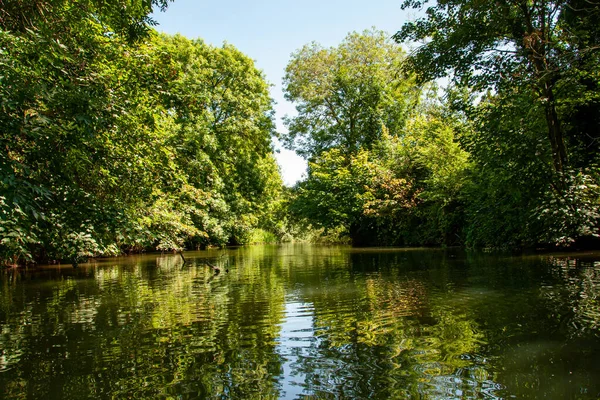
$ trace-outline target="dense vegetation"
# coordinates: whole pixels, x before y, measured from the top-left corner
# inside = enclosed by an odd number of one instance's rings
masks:
[[[425,10],[420,19],[405,24],[393,37],[378,31],[350,34],[339,46],[326,49],[313,42],[293,54],[283,78],[287,99],[297,104],[297,115],[285,118],[289,131],[281,139],[309,161],[308,178],[291,190],[283,189],[271,142],[274,131],[272,102],[265,79],[250,59],[228,44],[218,48],[179,36],[158,35],[152,28],[151,7],[166,9],[168,0],[79,0],[0,1],[0,264],[16,264],[30,261],[77,260],[90,256],[148,249],[167,250],[253,242],[269,235],[273,240],[322,232],[322,239],[349,240],[358,245],[464,245],[472,247],[517,247],[555,244],[564,246],[598,237],[600,224],[600,157],[600,4],[586,0],[499,1],[492,9],[487,3],[473,0],[421,1],[405,0],[402,7]],[[443,90],[435,84],[445,77]]]
[[[422,18],[406,24],[393,37],[397,43],[408,43],[415,49],[407,55],[383,33],[370,31],[349,35],[339,47],[326,49],[314,44],[295,52],[287,68],[285,82],[288,99],[296,103],[298,115],[287,120],[290,132],[286,143],[309,161],[308,179],[298,185],[291,210],[317,226],[348,235],[354,244],[415,245],[459,245],[502,248],[547,245],[567,246],[595,240],[600,232],[600,170],[599,166],[600,124],[600,3],[585,1],[501,1],[495,8],[484,2],[464,0],[429,2],[405,0],[403,8],[425,9]],[[435,86],[436,79],[447,78],[444,92]]]
[[[211,244],[244,243],[255,228],[268,228],[282,186],[271,145],[274,129],[268,85],[251,60],[230,45],[215,49],[199,40],[159,35],[151,29],[151,5],[166,7],[167,1],[82,1],[7,1],[0,12],[0,223],[0,262],[13,264],[34,260],[76,260],[94,255],[153,249],[193,248]]]

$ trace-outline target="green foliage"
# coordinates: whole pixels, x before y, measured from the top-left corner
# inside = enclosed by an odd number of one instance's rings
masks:
[[[309,179],[298,186],[298,196],[292,206],[293,211],[305,217],[315,225],[329,230],[342,226],[356,244],[451,244],[459,227],[461,196],[469,165],[467,153],[460,149],[455,139],[455,132],[448,124],[435,117],[426,118],[420,117],[409,121],[402,136],[391,136],[385,130],[381,139],[375,143],[371,151],[364,149],[348,160],[338,148],[327,151],[309,165]]]
[[[553,243],[564,245],[584,236],[598,236],[598,191],[590,167],[598,162],[598,130],[600,81],[598,73],[598,21],[600,17],[600,5],[594,2],[560,0],[539,2],[519,1],[499,1],[492,7],[480,1],[456,0],[432,3],[408,0],[403,3],[403,8],[426,9],[423,17],[405,24],[394,37],[398,41],[419,42],[403,66],[403,70],[416,74],[418,82],[423,82],[442,77],[449,77],[454,86],[449,98],[473,127],[460,141],[471,154],[474,165],[466,190],[466,244],[478,247],[514,247]],[[456,95],[465,90],[471,91],[476,98]]]
[[[32,15],[25,22],[32,24],[21,31],[10,25],[16,21],[6,16],[0,35],[2,50],[2,111],[1,124],[3,193],[9,206],[19,205],[28,218],[12,219],[15,224],[27,223],[21,230],[39,239],[12,255],[25,260],[36,258],[77,258],[79,254],[96,254],[107,248],[109,232],[115,228],[114,217],[120,213],[125,204],[144,200],[145,190],[139,190],[138,186],[150,181],[156,164],[149,162],[148,153],[156,144],[155,138],[147,134],[148,110],[147,91],[134,91],[136,82],[130,86],[124,85],[122,71],[134,71],[134,61],[124,53],[129,36],[107,35],[107,27],[94,18],[91,9],[74,7],[57,2],[57,4],[39,3],[40,13]],[[121,135],[125,131],[131,131],[131,135]],[[5,30],[15,28],[15,33]]]
[[[0,224],[0,262],[10,264],[36,260],[78,260],[95,255],[150,249],[167,250],[243,241],[249,231],[260,226],[280,194],[281,181],[270,143],[273,127],[271,101],[263,75],[247,57],[231,46],[216,48],[186,38],[159,36],[151,30],[152,21],[148,17],[152,5],[166,6],[167,2],[114,2],[104,7],[104,2],[87,1],[73,7],[66,1],[25,3],[15,2],[2,11],[0,22],[0,193],[2,217]]]
[[[2,238],[0,242],[0,259],[5,261],[8,264],[16,265],[19,260],[31,261],[31,255],[29,252],[29,247],[37,243],[37,237],[35,232],[28,227],[33,226],[27,214],[23,211],[19,205],[14,203],[10,206],[8,205],[5,197],[0,196],[0,211],[1,215],[0,224],[0,237]]]
[[[56,29],[56,32],[61,32],[61,28],[72,29],[72,24],[80,21],[85,23],[92,19],[103,26],[107,35],[117,34],[126,38],[131,42],[143,39],[150,31],[151,26],[156,24],[150,15],[155,7],[164,11],[172,0],[119,0],[107,2],[103,0],[80,0],[75,3],[67,0],[14,0],[2,2],[2,10],[0,10],[0,25],[6,30],[17,32],[23,32],[34,29]]]
[[[355,154],[361,147],[370,148],[381,135],[384,126],[394,134],[400,128],[418,99],[418,88],[398,75],[398,69],[405,56],[403,50],[391,41],[384,32],[372,30],[348,35],[338,47],[326,49],[315,43],[307,45],[293,54],[287,67],[284,79],[285,98],[296,103],[297,116],[288,117],[285,122],[290,132],[282,137],[286,145],[308,159],[314,157],[329,149],[338,148],[349,154]]]
[[[268,87],[261,72],[254,67],[253,61],[228,44],[218,49],[207,45],[200,41],[192,41],[180,36],[162,38],[158,52],[171,55],[172,68],[177,74],[164,92],[163,103],[169,123],[170,137],[167,145],[173,148],[173,161],[177,169],[184,174],[178,177],[187,183],[186,192],[181,194],[183,203],[189,208],[189,216],[201,234],[189,236],[188,243],[193,247],[204,246],[209,244],[244,243],[250,231],[263,223],[267,226],[266,218],[271,212],[280,193],[282,184],[277,165],[272,153],[270,139],[274,128],[272,118],[271,100],[268,94]]]
[[[287,144],[309,159],[308,179],[297,187],[290,208],[296,219],[306,218],[308,224],[324,230],[340,229],[351,237],[354,244],[455,245],[478,247],[510,248],[546,244],[569,245],[584,237],[598,237],[600,192],[594,166],[598,163],[597,121],[600,116],[598,64],[593,40],[599,35],[593,24],[600,14],[596,5],[584,3],[576,13],[566,2],[526,3],[500,3],[496,9],[477,1],[443,1],[428,6],[425,17],[407,24],[395,36],[396,40],[425,40],[407,58],[376,33],[352,34],[337,48],[324,49],[315,44],[306,46],[292,56],[285,80],[288,99],[297,103],[298,116],[288,119]],[[438,99],[437,86],[422,86],[426,81],[445,76],[452,78],[444,100]],[[366,63],[367,74],[356,60],[376,60],[385,54],[394,55],[387,63]],[[426,2],[405,1],[404,7],[424,7]],[[384,64],[405,72],[392,75]],[[415,105],[409,112],[407,104]]]
[[[286,70],[285,87],[287,98],[297,103],[298,116],[288,119],[289,134],[285,137],[287,144],[309,159],[308,179],[299,185],[289,209],[299,218],[306,218],[309,224],[327,231],[340,229],[351,237],[354,244],[441,244],[448,245],[461,243],[464,215],[464,191],[470,167],[469,155],[458,143],[459,136],[467,136],[471,127],[438,99],[437,87],[430,85],[423,87],[417,84],[411,75],[397,73],[406,59],[400,48],[389,43],[384,34],[370,31],[361,34],[350,34],[338,48],[324,49],[315,44],[306,46],[294,54]]]
[[[362,213],[362,200],[360,196],[365,183],[365,176],[368,172],[368,161],[366,152],[362,151],[347,164],[346,159],[340,150],[333,149],[323,153],[315,162],[309,163],[309,174],[310,178],[299,186],[298,191],[299,198],[297,202],[298,212],[325,228],[334,228],[340,225],[349,228],[351,224],[356,222]]]
[[[559,196],[555,190],[548,190],[540,205],[535,209],[534,214],[542,223],[541,241],[548,243],[555,243],[566,248],[579,238],[586,237],[600,237],[600,170],[596,167],[584,170],[574,171],[567,171],[565,179],[566,188]]]
[[[274,233],[260,229],[254,229],[249,233],[248,237],[244,241],[244,243],[253,244],[269,244],[278,243],[279,241],[278,237]]]
[[[467,204],[466,244],[472,247],[499,247],[510,248],[535,244],[535,235],[538,230],[537,221],[532,214],[545,187],[552,178],[551,171],[551,153],[544,135],[543,122],[536,108],[531,106],[531,98],[527,96],[492,96],[483,100],[469,115],[474,128],[472,132],[462,138],[462,142],[471,154],[476,163],[467,186],[468,206]]]

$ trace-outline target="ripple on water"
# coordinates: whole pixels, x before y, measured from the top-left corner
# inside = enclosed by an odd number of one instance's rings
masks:
[[[200,253],[182,268],[180,257],[144,257],[115,261],[77,271],[69,270],[1,286],[0,341],[0,397],[15,398],[26,392],[32,397],[51,397],[52,390],[64,398],[107,397],[156,398],[177,397],[230,398],[422,398],[495,398],[510,395],[593,398],[598,391],[597,370],[598,340],[591,334],[598,331],[600,272],[597,264],[554,263],[549,272],[505,267],[508,259],[490,269],[475,259],[470,266],[441,265],[419,255],[399,263],[392,251],[383,255],[332,248],[311,250],[307,247],[298,255],[288,248],[278,257],[276,247],[257,254],[251,248],[228,251],[237,257],[229,273],[215,274],[201,262],[220,258],[218,251]]]
[[[290,302],[285,304],[285,310],[283,319],[280,325],[280,329],[278,337],[276,341],[280,350],[283,355],[291,354],[297,351],[296,349],[308,348],[315,342],[315,338],[313,322],[314,307],[310,304],[298,302]]]

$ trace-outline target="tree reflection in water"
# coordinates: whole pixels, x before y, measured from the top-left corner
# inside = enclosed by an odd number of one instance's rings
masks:
[[[188,253],[186,266],[178,256],[146,256],[105,260],[73,269],[69,266],[5,271],[0,275],[0,398],[138,397],[143,398],[416,398],[559,397],[596,398],[600,391],[599,338],[600,256],[506,257],[435,250],[389,249],[361,249],[294,245],[256,247]],[[229,267],[230,272],[215,275],[205,262]]]

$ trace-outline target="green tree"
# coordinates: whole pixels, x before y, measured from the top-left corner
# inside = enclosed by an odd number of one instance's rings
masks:
[[[360,226],[363,218],[363,201],[364,187],[369,180],[370,172],[368,154],[364,149],[348,160],[340,149],[332,149],[323,153],[309,164],[309,177],[297,187],[297,195],[292,204],[292,211],[303,217],[316,226],[328,230],[334,230],[339,227],[343,228],[344,232],[349,233]]]
[[[293,211],[305,217],[316,226],[331,230],[342,227],[356,245],[441,244],[455,244],[460,238],[464,208],[464,191],[470,166],[467,153],[461,149],[456,140],[456,131],[449,120],[431,115],[410,119],[404,128],[402,136],[391,136],[385,129],[381,138],[373,144],[373,150],[363,149],[348,158],[340,149],[330,149],[309,163],[309,178],[297,187],[298,196],[292,204]]]
[[[170,82],[163,99],[163,105],[172,120],[170,144],[173,148],[175,164],[185,177],[185,181],[195,193],[189,192],[184,200],[193,210],[191,218],[202,234],[191,240],[191,245],[224,244],[228,242],[243,243],[252,228],[257,227],[269,211],[279,195],[282,183],[271,145],[271,138],[274,133],[272,102],[269,96],[267,84],[261,71],[255,68],[254,61],[229,44],[218,48],[204,44],[201,40],[190,40],[180,36],[160,38],[162,43],[159,52],[170,53],[177,76]]]
[[[589,65],[590,59],[597,61],[597,44],[589,40],[589,35],[581,35],[600,14],[600,5],[595,2],[573,2],[568,0],[512,1],[498,1],[492,7],[487,3],[468,0],[450,0],[437,2],[427,7],[425,17],[405,24],[394,36],[397,41],[427,41],[415,49],[406,65],[407,69],[416,73],[421,82],[449,75],[457,82],[471,86],[478,90],[492,88],[497,91],[518,89],[531,92],[545,118],[548,141],[550,145],[554,170],[560,174],[567,169],[568,156],[562,108],[569,107],[568,102],[581,103],[598,102],[597,82],[586,87],[581,81],[592,77],[588,74],[581,75],[580,65]],[[424,8],[428,1],[405,0],[403,8]],[[582,90],[576,93],[565,90],[574,83]],[[584,14],[586,27],[582,30],[581,16],[573,14]]]
[[[0,150],[1,196],[3,207],[1,252],[14,260],[53,257],[77,259],[80,255],[109,250],[115,220],[135,197],[142,197],[147,191],[137,189],[149,181],[155,163],[141,162],[156,145],[155,137],[148,135],[153,117],[148,111],[147,91],[136,91],[141,84],[133,66],[137,60],[128,54],[151,28],[148,14],[157,2],[114,2],[103,8],[103,2],[82,2],[75,5],[65,1],[45,2],[23,2],[15,1],[3,8],[0,29],[2,83],[0,93],[2,100]]]
[[[89,256],[147,249],[179,249],[186,246],[243,242],[250,230],[261,225],[280,192],[281,182],[270,141],[273,130],[271,99],[263,76],[250,59],[231,46],[216,49],[199,41],[159,36],[151,28],[152,22],[148,15],[153,5],[166,6],[166,2],[114,2],[103,8],[103,2],[13,2],[0,14],[0,108],[0,262],[13,264],[33,260],[79,260]]]
[[[463,143],[470,153],[475,164],[466,187],[467,204],[465,242],[471,247],[494,247],[511,248],[535,245],[542,229],[540,222],[534,214],[552,180],[552,159],[547,140],[539,134],[545,130],[544,114],[539,112],[540,103],[532,105],[532,98],[527,95],[511,95],[497,95],[486,98],[469,114],[474,129],[462,138]]]
[[[316,43],[309,44],[294,53],[286,69],[284,87],[286,99],[297,104],[297,116],[287,118],[285,122],[290,132],[283,136],[284,144],[309,160],[330,148],[338,148],[347,154],[355,154],[361,147],[369,148],[381,136],[384,125],[393,135],[398,132],[418,98],[418,88],[408,79],[398,75],[398,69],[405,56],[401,47],[393,43],[384,32],[374,30],[349,34],[338,47],[326,49]]]
[[[424,87],[417,84],[411,75],[397,73],[406,59],[400,47],[391,43],[381,31],[368,31],[362,34],[351,33],[337,48],[324,49],[316,44],[306,46],[292,56],[284,81],[287,98],[297,103],[298,115],[287,120],[289,132],[285,137],[287,144],[309,160],[308,179],[299,185],[291,209],[315,226],[331,231],[340,229],[351,237],[353,244],[453,244],[460,242],[463,212],[463,190],[469,165],[468,155],[458,144],[457,137],[468,124],[459,124],[459,118],[437,99],[437,87],[430,85]]]
[[[80,0],[76,1],[62,0],[2,0],[0,14],[0,24],[4,30],[23,33],[31,29],[45,29],[52,30],[57,33],[61,32],[61,28],[71,29],[74,23],[83,20],[87,20],[91,17],[102,26],[107,34],[117,34],[126,38],[131,42],[142,39],[150,32],[151,27],[157,23],[149,16],[155,7],[164,12],[172,0],[119,0],[108,2],[101,0]]]
[[[562,1],[500,1],[493,7],[477,1],[442,1],[426,6],[427,1],[404,1],[403,8],[427,8],[424,17],[404,25],[395,36],[396,41],[423,41],[408,58],[404,68],[416,74],[419,82],[449,76],[458,91],[469,89],[476,95],[458,102],[474,129],[461,141],[472,154],[476,166],[469,185],[467,243],[476,246],[510,247],[546,243],[569,244],[581,237],[598,235],[599,219],[597,156],[598,131],[596,121],[600,118],[597,39],[598,30],[595,24],[600,16],[600,5],[596,2]]]

